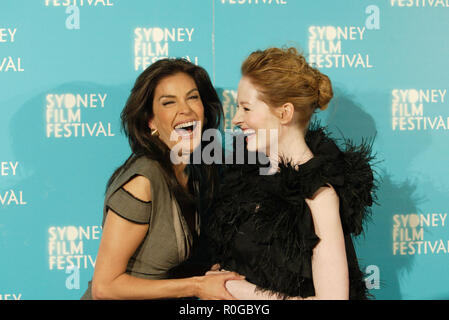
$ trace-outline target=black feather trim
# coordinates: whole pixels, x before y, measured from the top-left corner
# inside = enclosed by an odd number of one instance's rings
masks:
[[[273,175],[259,175],[260,165],[226,165],[218,194],[212,209],[213,213],[207,231],[212,243],[214,260],[227,270],[232,270],[245,275],[247,280],[257,285],[259,290],[270,292],[282,298],[297,296],[307,297],[315,294],[313,284],[311,262],[313,249],[320,240],[314,232],[313,218],[305,200],[312,197],[320,187],[332,185],[340,198],[340,215],[345,236],[350,276],[350,299],[366,299],[367,293],[352,243],[351,235],[357,235],[362,232],[365,219],[370,213],[369,208],[372,204],[376,186],[370,163],[373,159],[370,146],[367,142],[355,147],[350,141],[345,141],[345,147],[342,152],[333,139],[329,137],[324,128],[315,125],[310,128],[306,136],[306,142],[314,155],[312,159],[302,165],[295,165],[282,158],[279,164],[279,172]]]

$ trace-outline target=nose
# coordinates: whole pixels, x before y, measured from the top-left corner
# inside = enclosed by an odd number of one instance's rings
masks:
[[[178,103],[178,112],[182,114],[189,114],[192,110],[192,109],[189,104],[189,103],[185,101],[180,101],[182,102]]]
[[[241,126],[241,125],[243,122],[243,115],[242,108],[238,107],[236,112],[232,120],[232,124],[235,126]]]

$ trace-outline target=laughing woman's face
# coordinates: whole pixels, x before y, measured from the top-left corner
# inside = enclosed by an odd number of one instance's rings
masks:
[[[187,74],[180,72],[162,79],[156,87],[153,102],[153,112],[154,116],[149,120],[149,126],[152,130],[156,129],[159,133],[159,138],[172,150],[176,144],[178,150],[182,149],[182,153],[191,153],[200,144],[201,138],[202,127],[204,120],[204,109],[200,94],[196,84],[192,77]]]
[[[280,124],[279,118],[275,116],[266,103],[259,99],[259,93],[256,87],[251,82],[249,78],[244,76],[239,82],[237,98],[238,108],[236,113],[232,121],[233,124],[240,127],[246,135],[247,143],[247,147],[249,151],[261,151],[269,154],[270,150],[270,143],[273,139],[269,135],[273,132],[270,130],[279,130]]]

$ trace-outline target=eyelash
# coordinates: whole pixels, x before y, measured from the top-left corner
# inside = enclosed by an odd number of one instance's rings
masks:
[[[197,95],[193,95],[195,96],[191,96],[187,99],[195,100],[199,99],[199,96]],[[166,105],[172,104],[175,102],[173,101],[170,101],[162,103],[163,106],[168,106]]]

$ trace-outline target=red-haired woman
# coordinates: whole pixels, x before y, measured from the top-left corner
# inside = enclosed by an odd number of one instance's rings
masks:
[[[261,175],[260,165],[230,165],[226,168],[218,197],[215,202],[208,232],[214,248],[215,263],[224,270],[234,271],[245,276],[246,280],[230,280],[226,285],[231,294],[238,299],[367,299],[367,292],[352,241],[351,236],[361,233],[364,219],[373,201],[372,192],[375,187],[372,170],[369,163],[372,159],[369,145],[353,146],[348,142],[343,152],[321,127],[309,124],[315,110],[326,109],[333,95],[332,85],[328,77],[307,63],[304,57],[294,48],[284,49],[270,48],[263,51],[253,52],[242,64],[242,77],[238,87],[238,110],[232,122],[245,133],[247,152],[263,152],[270,159],[272,167],[277,168],[272,175]],[[270,137],[274,133],[278,139]]]

